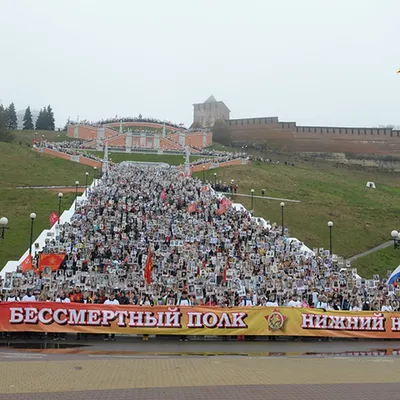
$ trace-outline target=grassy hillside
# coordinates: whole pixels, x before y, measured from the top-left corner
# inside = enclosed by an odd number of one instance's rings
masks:
[[[41,141],[43,136],[45,140],[54,142],[57,141],[70,141],[74,139],[68,137],[65,131],[43,131],[37,130],[39,131],[33,130],[14,130],[13,133],[15,136],[15,142],[17,143],[22,142],[25,146],[27,143],[31,145],[35,137],[37,142]]]
[[[400,248],[396,249],[392,246],[390,247],[380,250],[366,256],[361,257],[353,262],[352,265],[354,267],[366,277],[371,277],[375,274],[380,274],[381,277],[387,275],[387,271],[392,271],[400,265]]]
[[[38,215],[35,224],[35,239],[44,228],[49,228],[49,214],[53,211],[58,212],[58,201],[57,192],[52,192],[45,190],[16,189],[17,186],[74,185],[76,180],[84,184],[86,171],[90,173],[90,183],[93,175],[93,170],[83,165],[65,160],[53,158],[35,153],[25,145],[0,143],[0,151],[2,155],[0,159],[0,217],[5,216],[9,219],[9,230],[6,231],[5,240],[0,240],[0,270],[9,259],[18,259],[29,246],[30,222],[29,216],[32,211]],[[74,193],[65,193],[62,202],[62,209],[68,209],[74,200]]]
[[[5,239],[0,241],[0,269],[2,269],[8,260],[18,260],[29,246],[30,234],[30,213],[35,212],[37,215],[34,225],[34,239],[36,239],[43,229],[49,229],[49,216],[52,211],[58,212],[58,191],[51,192],[46,190],[23,190],[8,188],[1,191],[0,202],[0,216],[6,216],[9,221],[8,225],[10,229],[5,232]],[[74,193],[65,193],[62,202],[62,210],[69,209],[75,197]]]
[[[111,152],[109,150],[109,158],[111,158],[113,162],[131,161],[152,162],[163,162],[167,163],[171,165],[179,165],[184,164],[185,160],[185,155],[164,154],[160,155],[155,154],[137,153]],[[92,151],[87,151],[100,157],[104,157],[104,152]],[[191,161],[194,161],[200,158],[204,158],[204,156],[190,156]]]
[[[87,166],[61,159],[41,155],[32,151],[33,150],[25,145],[0,143],[0,151],[2,155],[0,158],[0,184],[3,189],[6,187],[10,188],[20,186],[60,185],[73,185],[76,180],[84,182],[86,170],[92,178],[93,169]]]
[[[285,225],[289,228],[290,234],[305,242],[310,247],[322,247],[329,248],[329,231],[327,225],[328,220],[334,221],[333,234],[333,251],[347,257],[360,253],[390,239],[390,232],[398,227],[397,218],[400,211],[400,176],[376,170],[358,169],[343,167],[336,167],[328,163],[308,163],[298,164],[294,167],[283,165],[270,165],[255,163],[249,166],[240,166],[207,171],[207,179],[212,180],[215,171],[218,179],[229,183],[232,178],[239,185],[239,193],[250,194],[250,189],[255,188],[255,194],[259,195],[264,187],[267,196],[300,200],[301,204],[285,203]],[[254,202],[255,214],[280,224],[281,218],[280,202],[257,199]],[[237,196],[235,200],[250,208],[250,199]],[[367,181],[374,181],[378,189],[372,190],[365,187]]]

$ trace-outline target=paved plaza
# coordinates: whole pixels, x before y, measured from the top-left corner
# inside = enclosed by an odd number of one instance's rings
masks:
[[[73,347],[72,341],[63,348],[55,349],[36,342],[26,343],[28,348],[8,347],[6,342],[0,343],[0,400],[33,400],[94,399],[98,400],[141,399],[192,399],[278,399],[394,399],[400,398],[400,385],[399,380],[400,358],[394,355],[400,346],[397,342],[316,342],[304,343],[282,342],[195,342],[181,343],[173,341],[134,342],[122,340],[114,343],[93,342],[83,347]],[[353,350],[371,356],[351,355]]]

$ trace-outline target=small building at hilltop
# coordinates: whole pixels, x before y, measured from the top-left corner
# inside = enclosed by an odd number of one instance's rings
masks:
[[[216,120],[224,120],[226,121],[230,119],[230,111],[223,101],[217,101],[212,94],[204,103],[193,104],[194,109],[194,113],[193,124],[199,127],[208,128],[214,126]]]

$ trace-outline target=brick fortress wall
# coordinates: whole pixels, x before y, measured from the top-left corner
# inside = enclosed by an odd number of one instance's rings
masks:
[[[295,122],[280,122],[277,117],[262,118],[233,119],[226,121],[232,132],[232,141],[240,144],[240,142],[255,142],[270,149],[285,152],[316,152],[359,153],[382,154],[400,154],[400,131],[389,128],[362,128],[328,127],[297,126]]]

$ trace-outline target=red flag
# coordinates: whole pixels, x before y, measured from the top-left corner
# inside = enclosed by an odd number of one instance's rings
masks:
[[[152,270],[153,266],[152,259],[152,254],[150,248],[149,248],[147,257],[146,264],[144,271],[144,278],[147,284],[151,284],[152,276]]]
[[[226,282],[227,281],[226,277],[227,271],[229,267],[229,263],[228,258],[223,272],[223,282]]]
[[[221,202],[221,204],[227,206],[225,207],[230,207],[232,204],[231,200],[228,200],[230,199],[224,197]]]
[[[190,213],[195,212],[197,208],[196,203],[194,202],[190,204],[186,209],[187,212]]]
[[[226,205],[222,204],[221,204],[219,209],[216,212],[217,215],[220,215],[225,213],[226,211]]]
[[[164,189],[161,193],[160,198],[161,200],[165,200],[166,196],[166,190]]]
[[[59,268],[65,257],[65,253],[60,253],[58,254],[40,254],[39,259],[39,271],[42,273],[45,267],[50,267],[51,271],[57,271]]]
[[[59,218],[56,212],[53,211],[50,215],[49,219],[50,221],[50,227],[52,227],[59,219]]]
[[[32,270],[32,257],[29,253],[28,255],[23,261],[21,264],[22,273],[26,272],[28,270]]]

